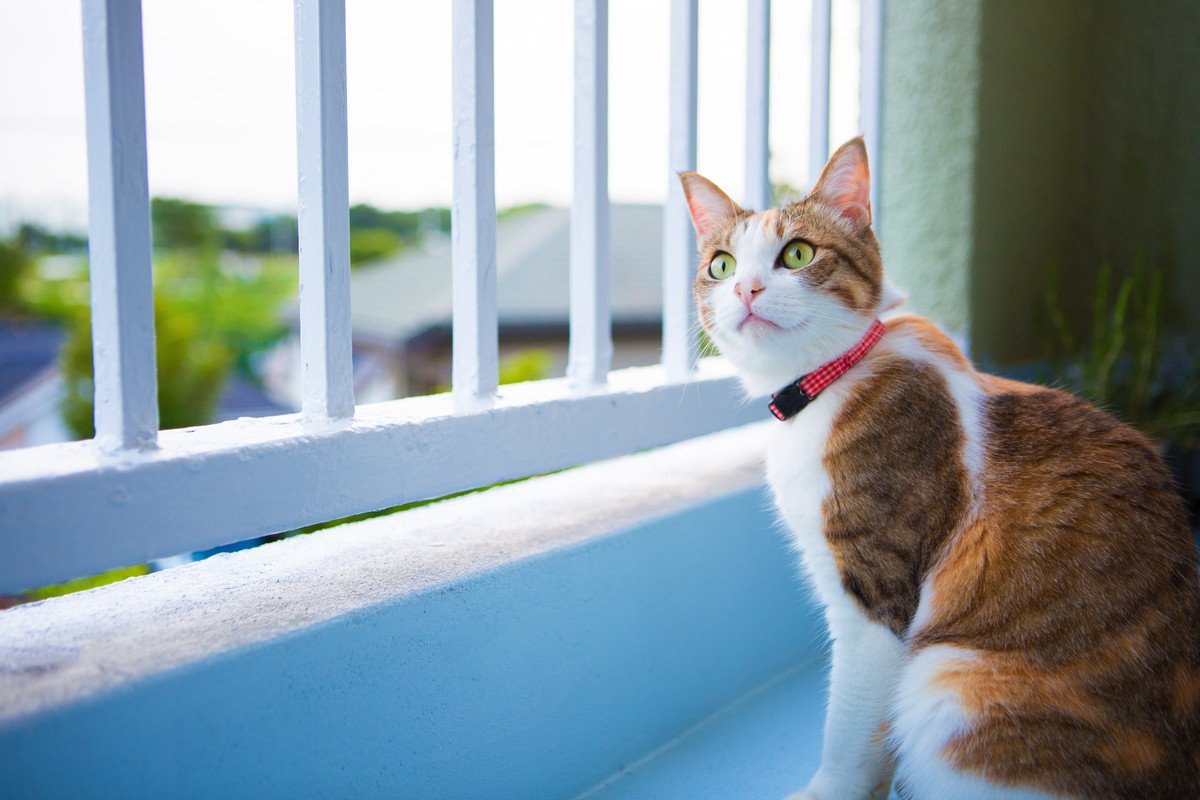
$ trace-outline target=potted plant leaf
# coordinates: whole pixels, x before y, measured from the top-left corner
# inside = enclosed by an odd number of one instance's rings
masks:
[[[1101,267],[1093,292],[1086,336],[1080,337],[1069,323],[1059,289],[1057,268],[1051,263],[1047,273],[1046,310],[1052,383],[1072,391],[1137,427],[1155,440],[1175,475],[1177,484],[1191,515],[1193,527],[1200,526],[1200,360],[1184,334],[1168,329],[1164,315],[1162,273],[1139,260],[1130,274],[1115,283],[1111,265]]]

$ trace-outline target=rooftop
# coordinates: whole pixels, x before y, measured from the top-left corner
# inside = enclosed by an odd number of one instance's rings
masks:
[[[448,326],[451,316],[451,249],[448,235],[428,238],[422,247],[358,268],[351,279],[351,310],[354,335],[394,343],[405,342],[429,330]],[[500,219],[497,230],[498,312],[501,327],[568,324],[570,216],[565,208],[543,207],[520,212]],[[611,209],[611,304],[614,324],[656,324],[661,317],[661,206],[650,204],[614,204]]]
[[[24,386],[54,365],[65,334],[60,326],[44,321],[9,319],[0,319],[0,407],[6,405]]]

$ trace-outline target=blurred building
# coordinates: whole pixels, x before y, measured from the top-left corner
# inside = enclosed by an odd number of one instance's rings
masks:
[[[71,437],[57,410],[64,390],[57,367],[57,356],[66,335],[60,326],[45,321],[0,319],[0,450],[64,441]]]
[[[351,280],[355,383],[357,402],[371,402],[444,390],[450,383],[452,290],[450,238],[431,234],[420,247],[356,268]],[[564,375],[567,355],[569,291],[570,214],[565,208],[541,207],[502,216],[497,227],[497,285],[501,359],[531,349],[545,351],[549,361],[547,377]],[[648,204],[613,204],[611,212],[611,294],[615,368],[657,363],[661,351],[661,206]],[[298,336],[294,334],[269,358],[263,379],[286,402],[299,405],[299,371]]]
[[[66,337],[61,326],[44,320],[0,319],[0,450],[63,442],[76,438],[63,421],[59,410],[65,389],[58,366],[59,352]],[[293,410],[272,399],[259,385],[235,373],[231,374],[223,390],[213,421],[218,422],[245,416],[267,416],[287,413]]]

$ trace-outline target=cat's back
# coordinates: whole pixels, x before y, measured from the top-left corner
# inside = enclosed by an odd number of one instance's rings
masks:
[[[1065,391],[980,374],[979,381],[983,390],[985,455],[980,475],[979,521],[1008,529],[1010,544],[1041,548],[1051,546],[1065,556],[1075,552],[1080,559],[1103,562],[1119,553],[1126,570],[1141,564],[1182,571],[1193,588],[1197,578],[1197,553],[1183,505],[1168,469],[1147,436],[1080,398]],[[1117,576],[1094,566],[1078,579]]]
[[[964,534],[964,546],[974,535],[991,542],[992,587],[1010,610],[996,647],[1035,642],[1042,656],[1062,659],[1096,651],[1097,641],[1118,644],[1111,661],[1118,661],[1122,646],[1139,672],[1174,679],[1184,663],[1200,668],[1200,577],[1196,544],[1172,476],[1150,440],[1135,429],[1069,392],[985,376],[986,457],[981,476],[983,496],[977,519]],[[1200,691],[1199,671],[1186,679]],[[1193,693],[1181,686],[1167,694]],[[1157,657],[1160,670],[1145,669]]]
[[[945,662],[935,682],[958,692],[975,724],[950,745],[961,768],[988,772],[1007,782],[1030,783],[1091,797],[1195,797],[1200,790],[1200,615],[1196,548],[1170,474],[1147,437],[1070,393],[980,374],[984,448],[974,515],[943,551],[931,580],[933,607],[922,629],[913,631],[913,649],[948,647],[969,657]]]
[[[888,321],[887,341],[858,384],[849,385],[831,423],[822,462],[832,482],[823,520],[825,539],[838,564],[844,586],[872,617],[892,627],[909,644],[911,659],[902,684],[897,730],[918,740],[935,730],[957,768],[1009,785],[1036,786],[1056,794],[1094,798],[1191,798],[1200,796],[1200,584],[1196,548],[1170,474],[1146,436],[1067,392],[980,374],[945,335],[921,317],[906,315]],[[933,702],[950,691],[956,703]]]

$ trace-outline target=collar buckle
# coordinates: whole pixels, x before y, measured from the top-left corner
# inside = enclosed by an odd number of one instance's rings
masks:
[[[857,363],[874,347],[885,332],[885,325],[877,318],[856,345],[846,352],[793,382],[773,394],[769,409],[778,420],[785,421],[794,416],[806,407],[827,387]]]
[[[781,421],[785,421],[797,414],[812,402],[814,398],[808,395],[800,386],[803,377],[773,394],[769,408],[773,415]]]

